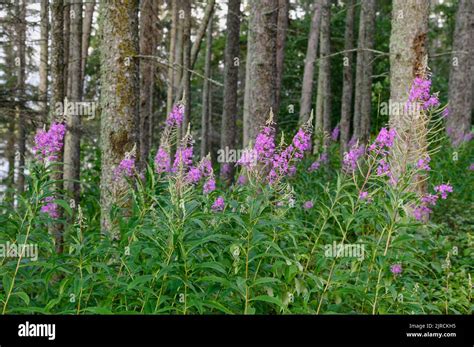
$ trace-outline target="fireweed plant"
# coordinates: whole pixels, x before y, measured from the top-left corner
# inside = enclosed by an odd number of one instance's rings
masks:
[[[15,204],[7,200],[0,206],[0,239],[3,245],[38,245],[38,259],[34,261],[25,256],[0,257],[0,307],[3,313],[60,313],[65,314],[114,313],[169,314],[293,314],[356,313],[379,314],[468,313],[472,311],[472,216],[467,212],[473,201],[472,188],[472,143],[464,140],[453,149],[441,132],[446,110],[429,91],[429,80],[415,80],[409,102],[422,106],[429,146],[401,173],[395,172],[393,152],[399,136],[394,129],[384,127],[367,146],[352,140],[348,153],[338,153],[338,127],[330,134],[313,133],[312,118],[290,138],[277,138],[272,114],[238,162],[234,183],[229,186],[218,181],[209,155],[196,162],[193,155],[193,140],[190,128],[182,138],[178,138],[178,127],[182,126],[184,105],[176,105],[168,116],[153,162],[144,168],[137,168],[134,149],[117,164],[115,175],[128,181],[129,189],[121,195],[110,213],[117,237],[112,238],[99,232],[98,159],[81,174],[84,193],[80,204],[72,204],[58,188],[53,175],[59,164],[54,162],[62,147],[66,129],[60,124],[52,124],[49,131],[41,130],[35,139],[35,159],[28,163],[27,189]],[[54,224],[64,232],[64,253],[55,253]],[[323,146],[312,147],[312,138],[326,139]],[[421,195],[413,186],[421,182],[426,186]]]

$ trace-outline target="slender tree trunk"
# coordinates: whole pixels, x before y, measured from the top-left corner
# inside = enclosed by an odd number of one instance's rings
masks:
[[[240,58],[239,59],[240,48],[239,44],[240,38],[240,0],[229,0],[226,26],[227,32],[225,50],[224,80],[224,101],[221,128],[221,150],[225,150],[225,148],[236,149],[236,129],[238,89]],[[221,165],[221,177],[228,183],[230,183],[234,174],[234,164],[229,162],[229,165]]]
[[[66,192],[78,203],[80,198],[80,186],[79,182],[80,176],[80,137],[81,115],[76,112],[72,114],[66,112],[67,131],[65,136],[64,147],[64,187]],[[70,7],[70,30],[68,82],[69,88],[69,102],[77,103],[81,102],[82,96],[82,82],[81,78],[82,74],[81,70],[82,56],[82,2],[74,2]]]
[[[358,44],[355,90],[354,111],[354,125],[353,123],[354,138],[365,143],[367,142],[370,129],[371,97],[371,80],[373,61],[373,53],[369,50],[373,49],[374,43],[375,19],[375,0],[368,0],[361,3]]]
[[[275,98],[276,98],[275,105],[276,105],[275,112],[277,113],[279,112],[281,91],[282,81],[283,76],[284,58],[284,51],[286,42],[287,32],[289,21],[289,0],[279,0],[279,6],[277,22],[276,64],[276,82],[275,89],[276,93]]]
[[[198,55],[203,38],[213,13],[215,4],[215,0],[209,0],[204,11],[204,16],[201,23],[199,28],[198,28],[194,42],[192,45],[190,56],[190,65],[189,69],[193,70]],[[182,96],[184,85],[184,79],[181,79],[178,90],[176,96],[175,102],[179,101]]]
[[[12,206],[14,206],[14,202],[15,196],[14,192],[15,182],[15,115],[13,112],[9,111],[8,131],[7,140],[5,151],[5,155],[8,165],[8,176],[6,182],[7,190],[5,200],[8,203]]]
[[[64,4],[63,0],[53,0],[51,11],[52,24],[51,31],[51,106],[50,117],[51,122],[63,122],[63,114],[57,112],[57,109],[63,109],[62,104],[64,100],[64,93],[65,91],[63,74],[65,69],[64,58]],[[50,226],[50,231],[53,235],[55,240],[56,252],[63,253],[63,223],[55,223]],[[57,192],[61,192],[63,188],[63,181],[62,166],[56,168],[56,172],[52,177],[57,182],[54,187]],[[63,148],[58,155],[57,162],[62,163],[63,159]],[[60,209],[60,214],[62,214]]]
[[[265,124],[271,109],[275,109],[276,48],[276,31],[278,8],[278,0],[254,0],[250,2],[250,11],[247,56],[247,64],[250,66],[247,70],[248,76],[246,88],[248,93],[247,102],[244,106],[244,121],[248,122],[247,133],[244,133],[244,145],[248,144],[250,140],[254,140],[261,127]]]
[[[154,61],[150,59],[140,61],[140,148],[141,168],[144,168],[148,159],[151,145],[151,141],[150,136],[151,120],[153,108],[154,70]],[[155,50],[155,44],[154,39],[156,34],[154,22],[157,15],[154,12],[153,0],[142,0],[140,6],[140,55],[153,55]]]
[[[307,51],[306,55],[301,95],[299,120],[300,124],[305,123],[309,117],[311,109],[311,103],[313,91],[314,65],[317,55],[320,28],[321,14],[321,4],[322,0],[314,0],[312,20],[308,40]]]
[[[426,45],[428,30],[429,2],[423,1],[418,1],[393,0],[392,29],[390,43],[390,79],[391,103],[407,104],[410,88],[415,77],[425,77],[427,47]],[[397,131],[397,137],[392,152],[391,165],[394,179],[398,179],[406,169],[408,164],[413,164],[425,155],[427,149],[426,132],[425,124],[422,113],[406,116],[401,112],[397,114],[390,114],[391,127]],[[414,182],[414,190],[423,193],[425,186],[420,182]]]
[[[169,57],[168,77],[167,96],[167,115],[171,112],[173,101],[174,78],[175,74],[174,70],[176,39],[177,30],[178,22],[177,24],[178,18],[178,9],[176,1],[171,0],[169,3],[171,6],[172,20],[171,27]]]
[[[371,104],[372,88],[373,55],[374,41],[376,10],[376,4],[375,0],[367,0],[362,3],[364,18],[364,22],[366,23],[364,35],[365,35],[364,42],[364,51],[362,52],[364,64],[362,86],[362,92],[360,104],[360,137],[363,143],[367,143],[370,135]]]
[[[64,8],[63,25],[64,25],[63,29],[63,33],[64,37],[63,36],[64,58],[64,63],[65,67],[63,71],[64,85],[65,90],[64,91],[64,95],[66,96],[70,95],[70,88],[68,76],[69,68],[69,61],[70,29],[70,19],[71,15],[70,11],[71,9],[71,5],[69,0],[64,0],[64,5],[63,10]]]
[[[210,149],[210,85],[211,71],[212,49],[212,40],[213,22],[212,17],[208,23],[208,30],[206,40],[205,72],[205,79],[203,83],[202,102],[202,108],[201,131],[201,158],[206,156]]]
[[[101,8],[103,12],[102,16],[101,69],[101,147],[102,151],[101,176],[101,220],[102,232],[117,236],[111,224],[110,213],[112,207],[127,189],[127,184],[124,178],[114,176],[114,170],[124,158],[125,154],[138,146],[139,120],[139,70],[138,61],[132,57],[139,53],[138,36],[138,0],[133,0],[123,3],[111,2]]]
[[[84,90],[84,82],[85,72],[88,54],[92,25],[94,11],[95,5],[95,1],[92,0],[85,3],[85,7],[84,14],[82,32],[82,51],[81,74],[81,79]]]
[[[48,89],[48,48],[49,26],[49,0],[41,0],[40,11],[40,54],[39,77],[39,84],[38,91],[41,108],[42,116],[42,122],[47,124],[48,116],[47,89]]]
[[[472,97],[473,70],[471,64],[474,53],[474,2],[471,0],[459,0],[456,18],[456,23],[453,40],[453,52],[451,60],[451,68],[449,82],[449,115],[447,119],[447,127],[451,140],[454,145],[459,145],[460,141],[471,129],[471,121],[473,104]]]
[[[18,123],[18,137],[17,141],[18,145],[18,154],[19,158],[18,163],[18,168],[17,191],[20,196],[24,191],[25,179],[24,172],[26,149],[26,129],[24,105],[25,101],[26,60],[26,1],[24,0],[16,4],[16,27],[15,25],[16,37],[17,57],[17,94],[19,102],[16,106],[15,110]]]
[[[354,46],[354,26],[355,4],[355,0],[346,0],[346,10],[347,8],[345,27],[345,42],[344,49],[345,51],[343,59],[343,86],[341,106],[340,138],[340,150],[341,154],[345,153],[348,149],[348,144],[350,136],[350,129],[352,110],[353,82],[353,71],[354,55],[351,51]]]
[[[182,77],[183,81],[183,92],[185,107],[183,119],[182,130],[184,134],[187,128],[190,121],[191,107],[191,92],[190,83],[191,75],[189,70],[191,69],[191,0],[183,0],[184,19],[183,26],[183,73]]]
[[[323,131],[325,134],[325,138],[329,138],[331,130],[330,118],[331,114],[331,97],[330,74],[330,58],[326,57],[330,54],[330,25],[331,17],[330,0],[322,0],[322,12],[320,38],[320,56],[319,65],[318,84],[316,108],[316,131]],[[313,151],[318,152],[318,144],[316,143]],[[325,140],[325,144],[327,144],[327,140]]]

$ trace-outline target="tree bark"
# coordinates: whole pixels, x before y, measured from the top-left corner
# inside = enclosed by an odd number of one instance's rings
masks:
[[[102,152],[101,173],[101,222],[102,232],[117,236],[111,224],[110,213],[112,206],[118,202],[118,197],[127,190],[127,184],[124,178],[114,176],[114,170],[127,153],[138,147],[139,117],[139,69],[138,62],[134,57],[139,53],[138,36],[138,1],[134,0],[120,4],[112,1],[102,8],[101,77],[101,148]]]
[[[78,204],[80,197],[80,186],[79,182],[80,176],[80,137],[81,115],[76,112],[72,114],[65,112],[67,127],[64,143],[64,189]],[[81,78],[82,74],[81,70],[82,56],[82,2],[76,2],[70,5],[70,38],[68,82],[69,98],[68,102],[79,103],[82,98],[82,82]]]
[[[472,57],[474,53],[474,4],[471,0],[459,0],[456,18],[456,23],[453,40],[453,52],[451,60],[451,68],[449,80],[449,115],[447,118],[447,127],[451,140],[454,145],[459,145],[460,141],[471,129],[472,105],[473,107],[472,96],[473,70],[471,65]]]
[[[39,77],[39,81],[38,94],[41,106],[42,120],[43,123],[47,123],[48,117],[47,88],[48,90],[48,48],[49,26],[49,0],[41,0],[40,11],[40,54]]]
[[[415,77],[425,77],[427,47],[426,45],[428,30],[429,2],[425,1],[418,1],[393,0],[392,29],[390,41],[390,81],[391,103],[407,104],[410,88]],[[408,164],[413,164],[425,155],[427,149],[426,130],[423,120],[423,114],[419,112],[414,115],[405,116],[402,112],[398,114],[390,114],[390,125],[398,133],[392,150],[391,159],[392,173],[395,180],[399,178],[401,174],[405,172]],[[426,187],[420,182],[414,182],[413,190],[422,193]]]
[[[344,46],[345,53],[343,59],[343,87],[341,105],[340,137],[340,151],[342,156],[348,149],[348,144],[350,137],[350,128],[352,112],[353,82],[353,71],[354,55],[351,51],[354,46],[354,26],[355,4],[355,0],[346,0],[346,14]]]
[[[153,97],[155,66],[155,62],[150,59],[145,59],[140,62],[140,153],[141,163],[140,167],[144,168],[148,159],[151,146],[151,121],[153,109]],[[142,0],[140,4],[140,55],[154,55],[155,49],[155,44],[156,26],[154,23],[156,16],[153,5],[153,0]]]
[[[331,132],[331,105],[330,64],[330,57],[326,57],[330,55],[330,23],[331,19],[330,0],[323,0],[321,9],[322,13],[320,36],[320,57],[319,64],[318,85],[316,107],[316,122],[315,131],[323,131],[325,134],[325,139],[328,139]],[[318,144],[315,142],[314,152],[318,152]],[[327,140],[324,140],[325,144],[327,144]]]
[[[254,0],[250,2],[250,10],[248,42],[247,51],[247,63],[248,65],[246,90],[248,94],[246,102],[244,106],[244,122],[247,122],[246,133],[244,130],[244,145],[248,144],[250,140],[254,140],[261,127],[265,124],[271,109],[275,109],[275,88],[276,68],[276,31],[278,8],[278,0]]]
[[[172,18],[171,27],[169,55],[168,79],[167,92],[167,115],[171,112],[173,101],[173,94],[174,84],[175,84],[174,79],[175,73],[174,68],[176,45],[176,41],[178,21],[178,9],[177,2],[172,0],[168,3],[171,4],[171,10]]]
[[[308,40],[307,51],[305,61],[304,71],[301,96],[299,122],[301,124],[305,123],[310,117],[313,89],[314,69],[314,65],[317,55],[318,45],[320,36],[319,34],[320,30],[321,12],[321,4],[322,0],[314,0],[312,20]]]
[[[190,0],[182,0],[183,2],[184,19],[183,22],[183,71],[182,75],[183,85],[183,93],[185,108],[183,117],[182,132],[183,134],[186,133],[186,130],[190,121],[191,107],[191,92],[190,83],[191,75],[189,70],[191,69],[191,4]]]
[[[189,69],[193,70],[198,55],[203,38],[213,13],[215,4],[215,0],[209,0],[204,11],[204,15],[201,23],[199,28],[198,28],[194,42],[192,45],[190,56],[190,65]],[[175,102],[177,102],[181,99],[183,91],[184,85],[184,81],[185,80],[181,79],[178,90],[176,96]]]
[[[366,0],[362,4],[365,26],[364,51],[362,52],[364,64],[362,86],[362,92],[360,104],[360,136],[362,143],[367,143],[370,135],[371,104],[372,88],[373,56],[374,41],[376,10],[376,4],[375,0]]]
[[[211,100],[210,95],[211,62],[212,58],[212,41],[213,21],[211,17],[208,23],[208,29],[206,40],[205,72],[205,78],[203,82],[202,103],[201,133],[201,158],[205,157],[208,153],[210,149],[210,138],[209,134],[210,122],[210,104]]]
[[[88,54],[93,17],[95,4],[95,1],[89,1],[85,3],[82,33],[82,51],[81,74],[81,79],[83,86],[84,90],[84,82],[85,72]]]
[[[221,133],[221,149],[223,150],[227,147],[230,149],[236,149],[236,129],[238,93],[239,70],[240,62],[239,58],[240,48],[239,44],[240,38],[240,0],[229,0],[226,26],[227,32],[225,50],[224,80],[224,100]],[[222,179],[228,183],[230,183],[234,174],[234,165],[231,163],[224,168],[225,163],[221,163],[221,170],[220,174]]]
[[[15,43],[17,48],[16,64],[17,68],[17,97],[19,101],[15,108],[16,114],[16,118],[18,122],[18,137],[17,141],[18,145],[18,168],[17,191],[20,196],[24,191],[25,179],[24,172],[26,149],[26,128],[24,107],[25,99],[26,62],[26,1],[19,1],[15,7],[16,23],[15,27],[16,37]]]
[[[70,28],[70,15],[71,5],[68,0],[64,0],[63,7],[64,12],[63,19],[63,32],[64,38],[63,36],[64,58],[64,63],[65,67],[63,71],[64,85],[65,90],[64,91],[64,95],[66,96],[70,94],[70,86],[68,77],[69,67],[69,60]]]
[[[370,128],[371,98],[371,77],[373,68],[373,53],[369,50],[373,49],[374,43],[375,19],[375,0],[368,0],[361,3],[357,57],[355,90],[354,105],[354,122],[353,126],[354,138],[361,141],[362,143],[366,143],[368,139]]]
[[[56,112],[58,106],[63,104],[65,92],[63,73],[65,69],[64,58],[64,4],[63,0],[53,0],[51,11],[52,24],[51,31],[51,101],[50,122],[63,122],[63,114]],[[54,237],[56,252],[63,253],[63,223],[56,223],[51,225],[50,231]],[[61,192],[63,188],[63,181],[62,166],[56,168],[56,172],[52,177],[57,182],[54,187],[55,191]],[[57,161],[62,164],[63,158],[63,149],[60,150]],[[62,214],[61,209],[58,213]]]
[[[289,23],[289,0],[279,0],[279,5],[277,23],[276,63],[276,82],[275,89],[276,93],[275,98],[276,98],[275,105],[275,113],[279,113],[280,103],[281,89],[282,83],[284,63],[284,53],[286,41],[288,25]]]

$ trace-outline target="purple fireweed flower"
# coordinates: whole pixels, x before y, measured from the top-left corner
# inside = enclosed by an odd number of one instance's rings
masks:
[[[190,168],[186,176],[186,178],[187,182],[195,184],[196,183],[198,183],[201,178],[201,171],[197,168],[193,166],[193,167]]]
[[[211,159],[210,161],[209,157],[204,157],[201,161],[199,165],[199,169],[204,177],[208,177],[212,176],[214,172],[212,166]],[[225,164],[223,165],[227,165],[229,164]]]
[[[413,209],[413,215],[417,221],[426,221],[429,217],[432,211],[430,208],[425,205],[421,204],[423,205],[418,206]]]
[[[175,158],[173,163],[172,172],[176,173],[177,172],[182,168],[186,170],[188,166],[192,165],[193,149],[192,145],[191,146],[183,148],[184,147],[179,147],[177,151],[176,150]]]
[[[307,210],[313,208],[314,205],[312,201],[310,200],[308,201],[307,201],[303,204],[303,208]]]
[[[158,150],[154,160],[156,173],[160,174],[161,173],[167,173],[171,171],[171,159],[169,153],[161,147]]]
[[[54,201],[54,198],[52,197],[48,197],[44,199],[44,201],[46,204],[41,207],[40,211],[43,213],[47,214],[52,218],[54,219],[59,218],[59,214],[58,207],[59,207],[56,203],[52,202]]]
[[[427,154],[425,158],[420,158],[417,163],[417,165],[416,165],[418,169],[423,170],[430,171],[430,167],[429,165],[430,159],[431,161],[429,154],[428,156]]]
[[[377,175],[380,176],[386,174],[389,176],[390,176],[390,167],[387,161],[383,159],[381,159],[377,168]]]
[[[318,170],[321,164],[319,160],[318,160],[314,162],[313,162],[309,168],[308,167],[308,172],[312,172]]]
[[[357,164],[359,159],[365,152],[364,146],[362,145],[358,147],[355,144],[350,150],[350,151],[345,153],[343,161],[343,167],[344,171],[348,172],[352,172],[357,168]]]
[[[224,163],[222,166],[221,170],[223,175],[227,176],[227,175],[231,174],[232,170],[231,164],[229,163]]]
[[[133,157],[129,157],[131,158],[126,158],[121,161],[119,165],[115,168],[114,173],[115,178],[117,179],[121,176],[132,177],[134,173],[135,167],[135,158]]]
[[[300,128],[297,133],[294,137],[292,143],[298,154],[302,156],[303,153],[311,148],[311,135]]]
[[[469,166],[469,170],[474,171],[474,163],[473,163]]]
[[[474,137],[474,133],[473,132],[469,132],[465,134],[463,138],[463,142],[465,142],[466,143],[471,141]]]
[[[35,137],[35,145],[33,149],[37,158],[41,161],[47,160],[48,161],[53,161],[57,159],[60,151],[62,150],[64,137],[66,132],[66,125],[59,123],[53,123],[48,131],[42,130],[38,131]]]
[[[402,273],[403,269],[402,270],[402,265],[400,264],[393,264],[392,266],[391,264],[390,270],[394,275],[398,275]]]
[[[379,133],[374,143],[369,146],[369,151],[376,151],[374,152],[379,153],[386,154],[385,150],[393,146],[394,140],[396,136],[396,132],[395,129],[393,129],[387,130],[386,128],[382,128]]]
[[[204,194],[207,194],[215,190],[216,188],[216,184],[215,179],[212,178],[208,180],[204,183],[203,190]]]
[[[216,212],[221,211],[223,211],[225,205],[224,198],[221,196],[219,196],[215,201],[212,206],[212,210]]]
[[[420,77],[416,77],[413,82],[409,95],[408,102],[413,103],[419,102],[424,110],[435,107],[439,106],[439,100],[437,95],[430,95],[431,84],[431,80]]]
[[[237,183],[242,186],[246,184],[247,182],[247,177],[244,175],[240,175],[238,178]]]
[[[366,200],[368,197],[368,192],[364,191],[362,191],[361,193],[360,191],[359,198],[361,200]]]
[[[251,168],[256,166],[257,162],[257,155],[255,151],[250,149],[247,149],[243,151],[241,158],[237,161],[237,165],[240,165],[247,168]]]
[[[265,126],[261,132],[257,135],[254,147],[255,154],[256,154],[258,159],[264,162],[268,162],[272,157],[275,151],[275,144],[274,140],[275,132],[274,128],[269,126]]]
[[[448,192],[452,193],[453,191],[453,187],[449,185],[445,184],[441,184],[443,185],[435,186],[434,189],[435,191],[440,193],[442,199],[447,199],[447,194]]]
[[[171,127],[171,126],[175,126],[177,127],[181,125],[183,120],[184,110],[184,106],[182,105],[175,105],[169,115],[166,121],[166,124]]]
[[[338,125],[332,130],[331,135],[331,140],[335,142],[337,141],[340,133],[340,126]]]
[[[308,168],[308,172],[312,172],[317,170],[320,168],[321,164],[326,164],[328,161],[328,154],[327,152],[323,152],[317,160],[311,164],[312,165]]]
[[[438,199],[438,197],[437,195],[429,194],[427,195],[426,195],[421,198],[421,202],[426,205],[430,205],[435,206]]]

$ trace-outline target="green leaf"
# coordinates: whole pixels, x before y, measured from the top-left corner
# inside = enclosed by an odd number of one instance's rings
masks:
[[[266,295],[261,295],[251,299],[250,301],[260,301],[274,304],[278,306],[279,308],[283,308],[284,305],[283,304],[280,299]]]
[[[30,301],[30,299],[28,295],[26,294],[28,293],[22,292],[18,292],[13,294],[19,297],[24,301],[26,305],[29,305]]]

